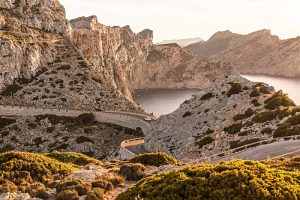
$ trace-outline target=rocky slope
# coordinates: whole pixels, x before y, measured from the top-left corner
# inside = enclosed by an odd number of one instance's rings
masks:
[[[242,150],[242,146],[255,142],[293,135],[300,135],[300,115],[298,115],[300,110],[288,97],[281,92],[275,92],[273,88],[265,84],[251,82],[238,76],[231,76],[215,81],[211,87],[197,94],[191,99],[183,103],[178,110],[168,115],[160,117],[157,121],[152,124],[152,131],[146,134],[145,144],[147,149],[153,151],[164,151],[178,158],[186,161],[190,161],[211,156],[218,153],[220,157],[230,149]]]
[[[59,151],[68,152],[73,151],[87,154],[96,158],[101,159],[105,158],[109,154],[113,153],[119,146],[121,142],[125,140],[143,136],[143,134],[137,131],[115,125],[96,122],[89,115],[85,114],[78,117],[64,117],[52,115],[42,115],[34,117],[11,117],[1,116],[0,119],[0,153],[8,151],[20,151],[46,153],[54,151]]]
[[[134,79],[133,86],[136,89],[145,89],[168,88],[172,89],[181,88],[195,88],[202,89],[211,85],[212,81],[223,76],[226,74],[235,74],[235,68],[228,64],[219,62],[213,62],[207,59],[197,57],[191,54],[182,48],[177,44],[167,44],[163,45],[153,45],[146,59],[146,64],[136,70],[137,77]]]
[[[214,35],[206,42],[192,44],[186,47],[186,49],[201,57],[207,57],[226,62],[228,62],[237,67],[240,73],[261,74],[295,77],[300,75],[300,61],[299,57],[300,53],[300,37],[285,40],[281,40],[276,36],[272,35],[270,30],[262,30],[245,35],[236,34],[229,31],[219,32]]]

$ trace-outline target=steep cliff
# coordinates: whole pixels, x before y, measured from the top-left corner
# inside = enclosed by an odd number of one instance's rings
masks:
[[[195,95],[189,100],[183,103],[178,110],[168,115],[160,117],[158,120],[152,123],[152,131],[146,134],[145,144],[147,149],[153,151],[164,151],[180,159],[187,161],[193,161],[210,156],[218,153],[220,157],[224,156],[227,151],[234,150],[235,152],[242,151],[245,145],[265,140],[274,141],[278,138],[296,135],[300,135],[300,108],[296,106],[286,95],[281,92],[275,92],[273,88],[265,84],[251,82],[238,76],[230,76],[215,81],[212,86]]]
[[[151,50],[148,55],[145,64],[136,70],[136,79],[134,79],[133,86],[136,89],[171,88],[169,89],[180,88],[198,88],[202,89],[211,85],[212,81],[227,74],[235,74],[235,68],[225,63],[217,62],[213,62],[208,59],[200,58],[189,53],[178,45],[174,43],[175,44],[156,45],[152,46]]]
[[[276,36],[272,35],[270,30],[259,30],[261,31],[254,32],[247,35],[241,35],[233,33],[229,31],[219,32],[214,35],[207,42],[191,44],[185,48],[198,56],[211,58],[227,62],[228,62],[237,67],[238,71],[242,73],[276,75],[292,77],[300,76],[300,61],[299,57],[300,53],[300,37],[285,40],[281,40]]]
[[[150,30],[145,30],[137,34],[133,33],[129,26],[123,27],[110,27],[99,23],[96,16],[89,17],[82,17],[77,19],[71,20],[71,22],[73,29],[73,40],[88,60],[93,66],[94,71],[108,84],[114,85],[117,88],[130,100],[132,100],[131,93],[131,83],[136,77],[135,71],[143,64],[150,48],[152,46],[153,32]]]
[[[20,105],[55,107],[65,108],[109,110],[137,111],[133,104],[126,99],[111,83],[107,82],[98,74],[94,70],[86,60],[81,53],[70,39],[71,33],[70,23],[66,20],[64,9],[57,0],[17,1],[7,1],[1,1],[0,18],[1,25],[0,38],[1,47],[0,54],[0,86],[1,84],[0,99],[1,103]],[[118,71],[113,73],[121,74]]]

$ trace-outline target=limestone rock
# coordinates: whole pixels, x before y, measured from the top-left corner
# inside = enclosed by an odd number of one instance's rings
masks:
[[[291,77],[295,77],[300,75],[300,61],[299,57],[300,37],[283,40],[279,39],[279,37],[271,34],[271,30],[261,30],[245,35],[236,34],[229,31],[219,32],[214,35],[206,42],[192,44],[186,47],[186,49],[199,56],[204,57],[208,57],[216,60],[220,60],[228,62],[237,67],[238,71],[241,73],[257,74],[276,75]]]
[[[299,126],[287,128],[286,132],[282,132],[280,128],[283,123],[282,119],[286,117],[290,118],[293,117],[298,109],[293,102],[280,92],[276,94],[273,88],[265,84],[252,82],[239,76],[229,76],[215,81],[212,86],[196,94],[189,100],[183,103],[178,110],[170,114],[161,117],[156,121],[151,124],[151,130],[146,133],[145,146],[149,151],[162,151],[174,156],[181,160],[189,162],[202,158],[202,159],[216,154],[222,156],[222,154],[233,149],[237,149],[249,144],[261,141],[268,140],[282,136],[289,136],[297,133]],[[284,102],[290,102],[282,106],[272,109],[267,109],[267,100],[275,95],[281,96],[275,99],[282,98]]]

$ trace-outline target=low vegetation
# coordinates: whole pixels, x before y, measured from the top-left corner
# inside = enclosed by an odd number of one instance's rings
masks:
[[[210,144],[214,142],[214,139],[212,137],[208,136],[206,137],[205,137],[202,139],[196,142],[196,145],[200,147],[198,148],[202,148],[206,145]]]
[[[146,167],[144,165],[137,163],[125,163],[127,164],[123,164],[120,169],[120,175],[126,178],[126,180],[131,181],[137,181],[145,177],[146,176],[145,169],[146,171]]]
[[[276,93],[271,97],[264,102],[265,104],[265,108],[269,110],[275,110],[276,108],[285,107],[296,106],[294,102],[285,94],[281,91],[280,91]]]
[[[54,152],[47,154],[46,155],[46,156],[57,160],[61,162],[75,164],[75,165],[84,166],[89,164],[102,165],[104,164],[102,162],[98,160],[85,155],[80,153],[70,152],[60,152],[54,151]]]
[[[227,84],[231,85],[231,87],[227,94],[228,97],[232,96],[232,95],[241,93],[243,91],[242,88],[241,84],[239,83],[231,82]]]
[[[148,153],[140,155],[139,155],[135,157],[128,162],[133,163],[139,163],[148,166],[156,166],[158,167],[164,165],[175,165],[179,163],[176,159],[170,156],[165,153],[160,152],[158,153]]]
[[[239,133],[241,129],[243,126],[243,124],[241,123],[237,123],[235,124],[234,124],[225,128],[224,127],[224,131],[228,133],[229,134],[234,134]]]
[[[144,199],[187,199],[212,200],[216,199],[220,200],[237,199],[263,199],[267,200],[282,199],[296,200],[300,198],[300,191],[299,182],[300,174],[285,171],[272,168],[259,162],[249,161],[234,161],[230,162],[226,162],[214,165],[203,165],[188,167],[182,170],[177,171],[175,170],[167,172],[144,179],[117,197],[117,200]]]

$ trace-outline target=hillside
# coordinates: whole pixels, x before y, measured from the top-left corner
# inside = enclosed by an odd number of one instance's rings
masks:
[[[185,47],[189,45],[194,43],[198,43],[199,41],[199,43],[203,42],[203,39],[199,37],[197,37],[195,38],[178,39],[170,40],[165,40],[161,42],[157,43],[158,45],[165,44],[170,44],[175,43],[179,45],[181,47]]]
[[[212,86],[195,95],[189,100],[183,103],[178,110],[170,114],[161,117],[152,124],[152,131],[146,134],[145,144],[147,149],[151,151],[162,151],[188,162],[194,162],[198,159],[205,158],[217,154],[221,157],[228,151],[233,149],[237,152],[243,150],[243,146],[261,141],[267,140],[270,142],[276,141],[277,138],[291,136],[299,135],[300,126],[299,113],[300,109],[284,94],[281,91],[277,92],[271,87],[265,84],[252,82],[238,76],[230,76],[215,81]]]
[[[300,69],[299,50],[300,40],[298,37],[284,40],[279,39],[279,37],[271,34],[271,30],[261,30],[245,35],[241,35],[228,31],[218,32],[211,37],[207,42],[191,44],[185,48],[192,53],[201,57],[206,57],[227,62],[237,67],[238,71],[241,73],[273,75],[292,77],[296,77],[300,75]]]

